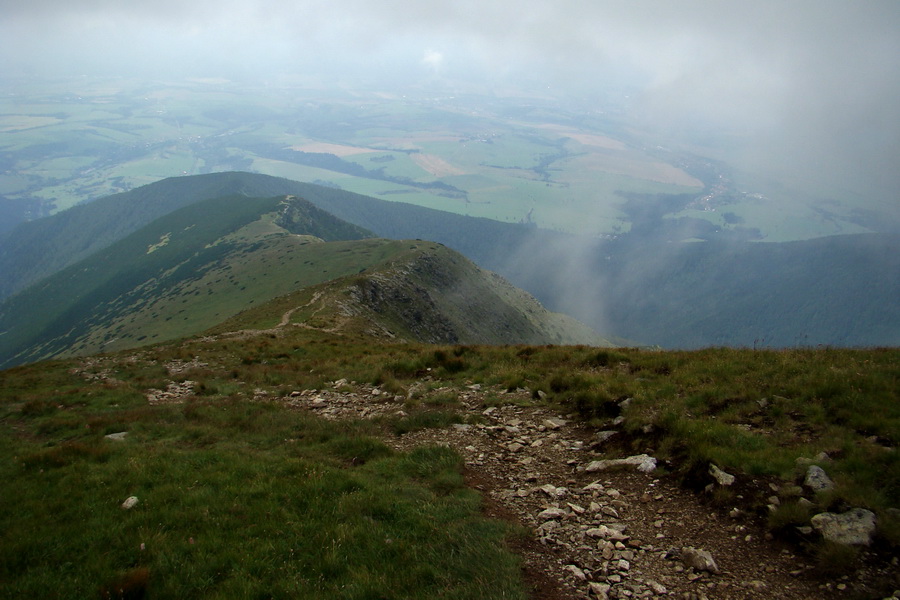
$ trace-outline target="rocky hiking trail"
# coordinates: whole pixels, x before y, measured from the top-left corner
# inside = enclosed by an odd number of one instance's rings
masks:
[[[549,600],[583,598],[612,599],[670,597],[689,599],[813,599],[882,596],[865,595],[863,579],[876,574],[869,570],[831,580],[816,571],[812,561],[795,546],[772,538],[759,518],[738,509],[722,510],[660,473],[652,456],[606,456],[618,432],[613,429],[600,433],[546,407],[533,405],[529,391],[510,392],[470,385],[462,389],[436,388],[427,393],[457,396],[452,409],[463,414],[467,423],[439,429],[421,429],[400,435],[386,434],[386,443],[401,451],[423,444],[449,445],[464,457],[467,482],[483,494],[486,514],[520,524],[531,534],[513,542],[522,559],[533,598]],[[341,380],[328,390],[294,392],[286,402],[299,409],[308,410],[328,419],[370,419],[382,416],[404,416],[407,398]],[[421,392],[413,387],[407,397]],[[774,483],[768,493],[778,490]]]
[[[417,429],[399,435],[385,426],[383,441],[397,450],[406,451],[421,445],[448,445],[464,458],[466,483],[483,495],[485,515],[510,521],[526,533],[512,538],[510,547],[522,557],[524,574],[534,600],[655,598],[708,599],[899,599],[900,591],[884,592],[884,581],[897,573],[898,559],[863,550],[861,567],[849,575],[833,576],[822,572],[797,544],[772,537],[760,515],[739,508],[765,498],[777,503],[778,483],[750,482],[717,470],[709,475],[732,486],[733,506],[712,503],[709,495],[683,488],[652,455],[652,447],[637,455],[624,454],[616,440],[625,437],[619,417],[601,432],[532,399],[532,392],[477,385],[451,386],[427,378],[409,387],[405,396],[392,394],[373,385],[337,380],[324,389],[295,391],[282,398],[258,389],[254,400],[283,402],[293,409],[307,411],[329,420],[369,419],[388,423],[420,407],[453,412],[464,422],[445,427]],[[195,381],[171,381],[166,389],[147,390],[148,404],[181,403],[194,396]],[[99,359],[85,359],[83,368],[73,370],[90,380],[115,381]],[[172,377],[207,365],[196,358],[191,361],[172,361],[165,366]]]

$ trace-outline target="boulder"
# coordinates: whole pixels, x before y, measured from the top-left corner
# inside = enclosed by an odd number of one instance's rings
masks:
[[[824,539],[838,543],[852,545],[869,545],[876,528],[876,518],[874,513],[868,510],[860,508],[856,508],[840,514],[832,513],[820,513],[811,518],[811,526],[820,533]]]

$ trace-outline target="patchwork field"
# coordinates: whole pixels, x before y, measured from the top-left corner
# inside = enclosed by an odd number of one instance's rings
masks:
[[[262,89],[219,80],[150,84],[132,80],[74,80],[9,85],[9,91],[0,97],[0,185],[1,201],[42,207],[45,214],[171,176],[234,170],[247,170],[334,186],[388,200],[401,201],[458,213],[593,235],[613,234],[631,227],[622,199],[629,194],[697,194],[706,204],[686,207],[690,214],[728,228],[735,224],[721,216],[725,211],[739,216],[744,227],[761,229],[761,239],[780,240],[866,230],[860,219],[860,198],[838,199],[822,217],[821,197],[810,196],[798,202],[795,193],[776,186],[738,190],[726,166],[707,159],[654,145],[654,141],[619,124],[561,108],[543,99],[447,97],[422,93],[391,97],[377,90],[352,92],[270,87]],[[778,208],[776,220],[771,210],[758,210],[760,195],[765,206]]]

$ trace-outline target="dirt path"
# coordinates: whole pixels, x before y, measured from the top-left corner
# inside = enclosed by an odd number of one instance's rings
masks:
[[[467,482],[484,495],[486,514],[518,522],[533,534],[514,543],[524,561],[524,572],[536,599],[674,597],[688,599],[809,599],[848,598],[858,583],[851,577],[830,581],[817,574],[809,560],[792,547],[771,539],[756,518],[740,513],[729,514],[680,487],[657,471],[642,473],[632,469],[590,472],[590,464],[601,457],[603,444],[595,431],[542,407],[527,406],[529,395],[470,387],[458,392],[458,404],[452,409],[466,413],[476,424],[422,430],[385,438],[395,449],[406,450],[422,444],[450,445],[465,458]],[[287,402],[330,419],[369,418],[403,412],[405,397],[387,395],[368,385],[348,390],[347,382],[338,382],[335,390],[295,393]],[[689,565],[690,559],[682,549],[688,547],[709,552],[717,567],[712,571]],[[485,407],[489,398],[502,398],[503,404]],[[435,390],[445,395],[452,390]]]

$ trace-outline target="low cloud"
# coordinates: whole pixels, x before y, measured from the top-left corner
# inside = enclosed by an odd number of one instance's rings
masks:
[[[513,1],[450,0],[440,3],[388,0],[377,4],[360,0],[216,0],[123,3],[118,1],[2,0],[0,60],[8,73],[104,73],[164,75],[243,76],[290,70],[303,73],[377,74],[378,81],[415,81],[416,77],[477,75],[482,81],[500,82],[521,78],[562,95],[575,92],[585,103],[616,90],[628,91],[634,121],[664,137],[713,132],[731,143],[728,156],[758,170],[821,182],[821,187],[879,196],[882,202],[895,200],[900,181],[894,158],[900,154],[900,4],[893,0],[850,3],[840,0],[809,0],[744,2],[712,0],[647,3],[621,0]]]

